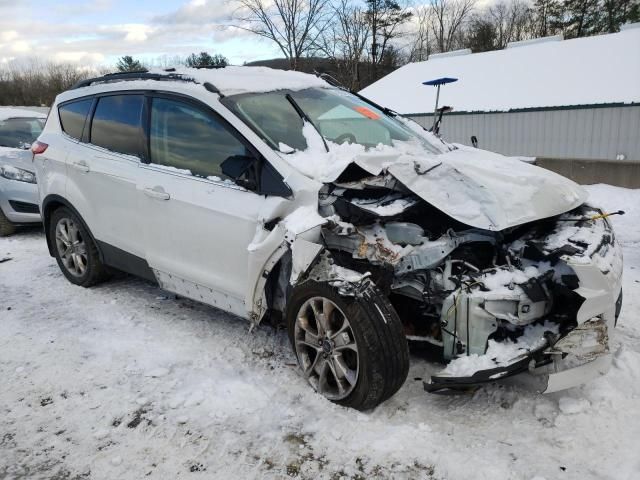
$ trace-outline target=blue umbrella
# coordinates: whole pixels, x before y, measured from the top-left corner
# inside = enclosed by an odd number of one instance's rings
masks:
[[[448,77],[439,78],[423,82],[421,83],[424,85],[433,86],[437,86],[437,93],[435,106],[434,113],[434,122],[432,130],[435,134],[435,130],[438,114],[438,106],[440,90],[441,85],[455,82],[459,79]]]

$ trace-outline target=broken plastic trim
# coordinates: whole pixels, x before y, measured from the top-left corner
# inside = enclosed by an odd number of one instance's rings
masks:
[[[432,376],[430,381],[423,381],[424,390],[430,393],[439,392],[443,390],[464,390],[518,374],[528,370],[529,366],[532,361],[536,362],[536,366],[540,366],[551,361],[545,358],[544,351],[550,346],[547,340],[540,348],[532,351],[527,355],[521,359],[507,365],[475,372],[473,375],[464,377],[437,376]]]

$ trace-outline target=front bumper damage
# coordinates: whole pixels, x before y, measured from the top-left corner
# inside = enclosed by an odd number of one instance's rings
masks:
[[[545,265],[562,273],[554,273],[555,278],[567,278],[580,302],[574,318],[564,320],[560,325],[548,323],[544,317],[528,327],[537,330],[538,336],[525,342],[516,340],[514,354],[509,358],[490,358],[495,367],[474,369],[472,360],[463,357],[474,355],[473,348],[466,348],[465,355],[456,356],[448,367],[424,383],[425,391],[432,392],[467,389],[522,373],[531,374],[535,379],[534,384],[540,393],[551,393],[583,384],[606,373],[611,365],[610,336],[620,313],[622,301],[621,281],[622,269],[622,255],[610,225],[606,219],[601,219],[578,222],[567,222],[575,212],[559,217],[554,233],[542,243],[533,238],[524,239],[524,245],[529,246],[537,243],[536,266]],[[481,303],[483,312],[491,311],[487,307],[491,301],[486,298],[479,302],[476,297],[476,303]],[[497,351],[488,340],[484,355],[491,355]],[[595,217],[593,208],[579,212],[586,217]],[[464,364],[465,359],[470,368],[451,368],[456,362]],[[476,361],[477,366],[487,366],[487,362]],[[470,323],[477,323],[479,317],[475,316]],[[461,334],[469,334],[462,329]],[[467,324],[472,331],[474,326]]]
[[[431,393],[447,390],[464,390],[526,372],[538,377],[539,393],[551,393],[583,384],[606,373],[609,369],[612,357],[609,348],[608,326],[602,318],[596,318],[577,327],[565,336],[554,342],[552,335],[544,335],[541,347],[527,350],[494,368],[477,371],[468,376],[433,375],[430,381],[424,383],[424,389]]]

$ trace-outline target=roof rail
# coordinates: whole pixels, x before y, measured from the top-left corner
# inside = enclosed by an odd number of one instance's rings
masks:
[[[100,77],[91,78],[84,80],[78,82],[69,89],[71,90],[86,87],[96,83],[104,83],[120,81],[145,80],[170,81],[196,82],[193,78],[185,77],[181,74],[169,73],[165,74],[155,73],[151,73],[145,70],[140,71],[111,73]]]

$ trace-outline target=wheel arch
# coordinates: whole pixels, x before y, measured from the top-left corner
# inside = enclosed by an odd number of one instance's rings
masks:
[[[42,219],[45,231],[45,236],[49,252],[51,256],[55,256],[54,245],[49,234],[51,218],[54,211],[61,207],[65,207],[72,211],[78,218],[88,233],[98,252],[99,257],[102,262],[104,262],[104,257],[99,245],[85,221],[78,211],[68,200],[61,196],[56,194],[50,194],[42,201]]]

